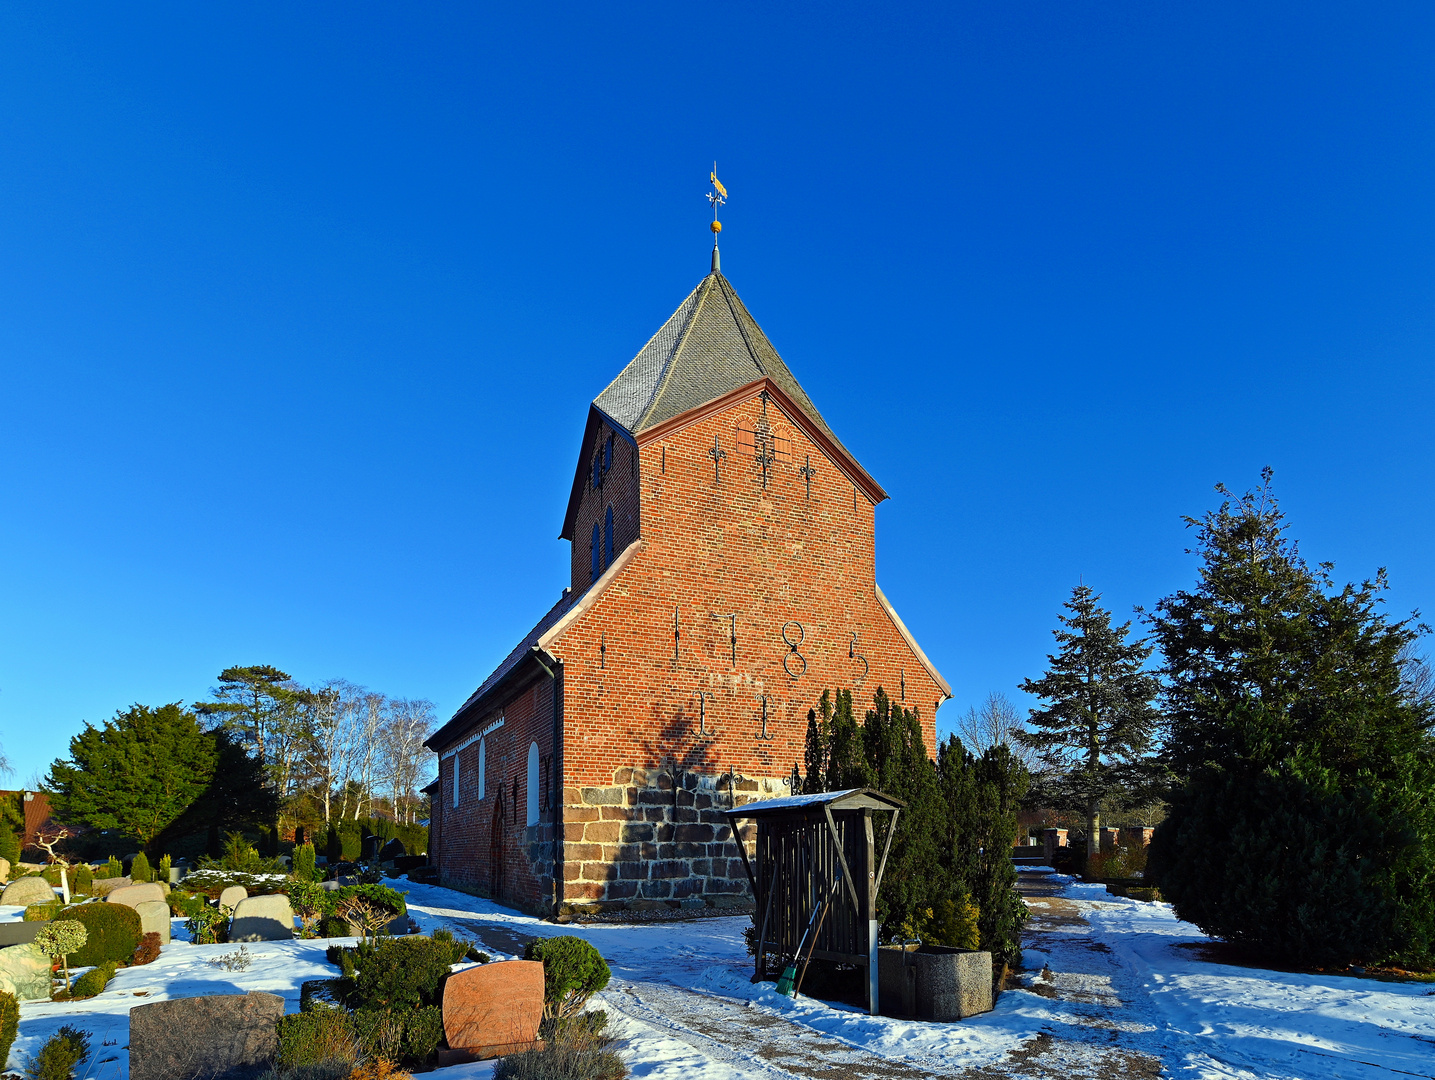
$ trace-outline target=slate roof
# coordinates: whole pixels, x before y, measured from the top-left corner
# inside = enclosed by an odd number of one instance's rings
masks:
[[[715,270],[706,276],[629,364],[595,400],[595,407],[633,436],[763,377],[770,378],[847,457],[855,460],[837,438],[721,272]]]

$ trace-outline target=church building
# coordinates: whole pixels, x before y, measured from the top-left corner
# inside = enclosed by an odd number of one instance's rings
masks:
[[[721,811],[745,802],[786,795],[803,756],[808,715],[825,689],[852,689],[859,716],[879,686],[919,714],[930,751],[936,752],[935,711],[951,692],[875,581],[874,510],[888,496],[833,432],[720,271],[716,246],[710,271],[590,407],[560,535],[571,544],[571,581],[547,612],[427,744],[440,758],[432,796],[430,853],[443,883],[475,891],[535,914],[651,907],[675,902],[724,906],[751,902],[742,855]]]

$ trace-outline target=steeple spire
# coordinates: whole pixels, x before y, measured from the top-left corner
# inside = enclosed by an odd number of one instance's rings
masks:
[[[726,203],[727,191],[716,175],[716,162],[710,174],[710,180],[714,190],[706,195],[711,205],[714,216],[710,228],[714,236],[714,246],[712,254],[711,269],[712,274],[720,272],[720,258],[717,239],[723,227],[717,217],[718,207]]]

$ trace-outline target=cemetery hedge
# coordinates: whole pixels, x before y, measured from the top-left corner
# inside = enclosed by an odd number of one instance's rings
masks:
[[[93,902],[65,908],[54,917],[58,920],[72,919],[85,925],[88,935],[85,945],[70,958],[76,967],[94,966],[108,962],[124,965],[129,963],[141,939],[141,919],[134,909],[120,903]]]

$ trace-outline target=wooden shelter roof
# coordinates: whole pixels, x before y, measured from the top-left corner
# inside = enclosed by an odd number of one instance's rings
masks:
[[[871,788],[853,788],[842,790],[790,796],[742,805],[723,812],[730,817],[764,817],[781,815],[792,812],[826,808],[834,811],[859,809],[896,810],[907,806],[904,801]]]

